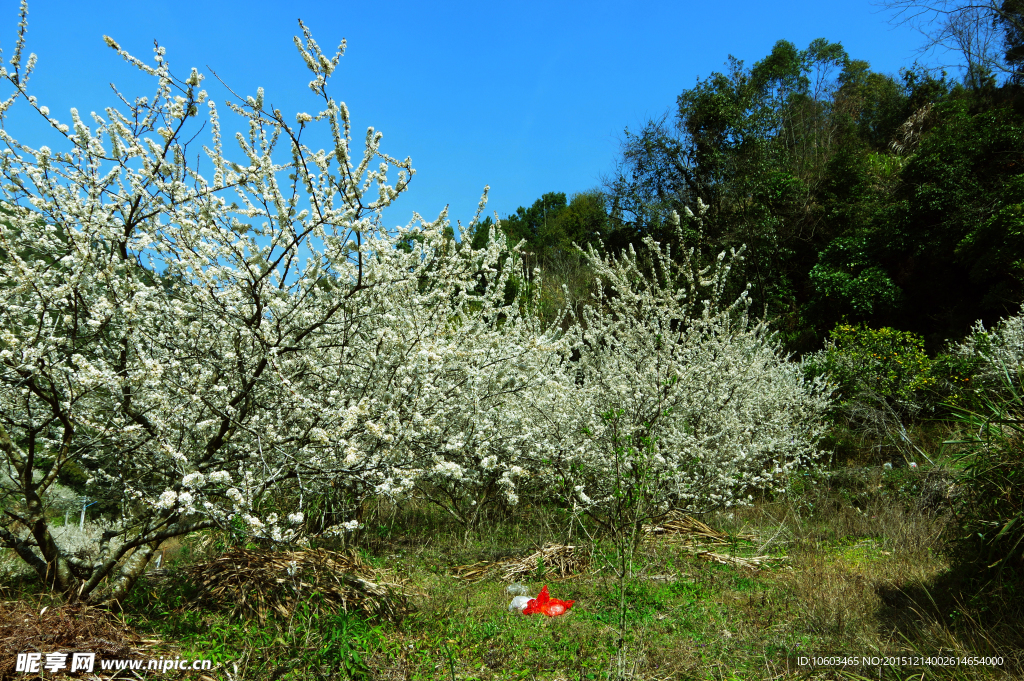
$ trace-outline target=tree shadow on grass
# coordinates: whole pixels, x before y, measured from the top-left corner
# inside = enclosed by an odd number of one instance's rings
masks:
[[[899,645],[912,647],[918,654],[965,657],[1000,657],[1004,660],[998,670],[1015,676],[1024,675],[1024,570],[1007,568],[1000,573],[973,565],[960,565],[952,568],[927,581],[899,585],[883,584],[876,587],[876,592],[883,604],[877,613],[883,632]]]

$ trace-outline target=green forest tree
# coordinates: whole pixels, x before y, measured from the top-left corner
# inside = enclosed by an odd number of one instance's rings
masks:
[[[748,253],[736,285],[752,284],[755,309],[766,310],[780,328],[791,350],[804,351],[819,347],[826,333],[841,321],[896,327],[923,335],[933,351],[948,339],[963,337],[976,317],[994,321],[1019,305],[1024,294],[1019,273],[1024,257],[1016,236],[1021,230],[1022,125],[1019,84],[1008,80],[999,85],[990,77],[979,87],[977,73],[965,73],[962,84],[918,67],[896,77],[872,71],[868,63],[851,58],[841,46],[819,38],[803,50],[780,40],[769,55],[748,68],[732,57],[726,73],[715,73],[679,95],[675,117],[650,120],[637,131],[627,131],[615,175],[605,182],[613,247],[620,248],[649,234],[658,240],[672,239],[666,217],[700,201],[709,206],[699,230],[692,219],[682,239],[709,259],[724,249],[746,245]],[[1016,35],[1007,30],[1008,51]]]

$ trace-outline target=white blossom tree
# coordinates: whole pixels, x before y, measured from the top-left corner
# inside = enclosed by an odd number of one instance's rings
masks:
[[[977,361],[976,375],[982,383],[992,387],[1002,385],[1020,375],[1024,361],[1024,310],[1002,319],[990,329],[986,329],[981,320],[977,321],[972,329],[972,333],[962,341],[949,347],[951,354],[965,360]]]
[[[455,245],[445,237],[446,215],[391,232],[382,226],[382,211],[406,188],[414,172],[409,164],[380,152],[381,133],[368,129],[361,157],[352,155],[348,109],[328,95],[326,85],[345,48],[328,58],[305,28],[295,44],[314,77],[309,86],[323,108],[314,115],[301,112],[291,119],[265,104],[263,92],[226,104],[248,123],[248,135],[237,134],[238,160],[229,160],[223,149],[219,112],[195,69],[183,80],[173,77],[161,46],[150,65],[105,40],[130,64],[156,80],[155,95],[133,99],[118,94],[124,107],[61,122],[27,89],[36,55],[24,58],[27,8],[23,2],[17,46],[0,75],[14,90],[0,106],[0,118],[18,101],[33,108],[66,139],[67,151],[32,148],[0,129],[3,215],[0,230],[0,446],[2,457],[0,544],[13,549],[52,588],[94,602],[118,601],[129,591],[160,542],[216,525],[271,540],[295,540],[309,499],[343,485],[358,494],[400,495],[410,490],[418,476],[451,468],[443,453],[458,445],[483,451],[492,439],[486,426],[467,436],[451,418],[469,394],[482,405],[526,385],[507,369],[549,341],[504,298],[504,283],[516,260],[498,234],[483,251]],[[87,553],[62,542],[48,506],[62,474],[73,468],[88,472],[88,495],[119,512]],[[204,118],[213,134],[204,176],[190,147]],[[302,140],[312,123],[327,124],[333,146],[313,151]],[[334,530],[352,528],[352,519],[333,519]]]
[[[731,263],[740,253],[722,253],[710,267],[698,268],[692,251],[677,254],[648,238],[642,255],[631,249],[620,256],[606,256],[591,247],[585,257],[597,277],[595,293],[566,338],[567,361],[561,363],[558,390],[546,390],[545,411],[554,415],[549,433],[551,456],[538,463],[538,476],[549,481],[550,491],[596,522],[615,547],[614,556],[605,558],[618,579],[617,676],[626,679],[626,584],[633,576],[633,556],[643,536],[643,525],[662,518],[673,509],[699,513],[749,503],[755,490],[780,488],[792,470],[815,457],[830,389],[823,382],[805,383],[798,365],[789,361],[764,323],[752,323],[748,317],[749,299],[745,291],[735,302],[723,298]],[[671,214],[678,233],[678,215]]]
[[[615,535],[626,532],[634,544],[642,525],[674,508],[697,513],[749,503],[755,490],[780,488],[791,471],[816,457],[830,388],[822,382],[806,383],[797,364],[790,362],[766,325],[749,320],[747,292],[732,302],[722,298],[731,262],[742,255],[721,253],[716,263],[703,269],[697,268],[692,251],[677,255],[648,239],[643,257],[631,250],[619,257],[603,256],[591,248],[586,258],[598,277],[598,292],[572,331],[571,348],[580,355],[578,363],[566,363],[569,389],[560,400],[561,425],[555,440],[562,445],[551,462],[551,474],[559,479],[565,497]]]

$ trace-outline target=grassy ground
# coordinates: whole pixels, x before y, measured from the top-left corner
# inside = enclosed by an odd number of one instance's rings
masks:
[[[628,627],[622,659],[617,662],[618,584],[602,558],[610,548],[579,541],[557,508],[522,507],[514,517],[492,519],[469,537],[432,508],[380,509],[370,517],[359,547],[365,563],[405,579],[415,609],[400,621],[374,621],[317,607],[316,598],[300,592],[296,608],[263,621],[229,616],[233,602],[192,602],[196,589],[176,570],[210,557],[217,547],[210,537],[192,539],[174,551],[167,577],[141,585],[119,620],[149,646],[149,655],[205,657],[222,665],[206,678],[287,679],[609,679],[617,669],[636,679],[914,679],[1021,678],[1024,674],[1021,595],[1008,587],[980,587],[967,576],[952,574],[940,549],[949,485],[942,475],[922,469],[838,468],[802,477],[790,494],[701,520],[734,538],[713,551],[734,556],[774,556],[760,569],[711,562],[678,542],[654,541],[641,548],[634,560],[635,576],[627,585]],[[555,597],[577,601],[570,613],[553,619],[509,613],[506,583],[494,577],[472,582],[454,576],[453,567],[529,554],[549,542],[581,544],[595,553],[589,569],[569,580],[544,573],[542,564],[523,580],[533,595],[546,583]],[[891,665],[813,666],[800,658],[833,657],[934,658],[930,664],[903,659]],[[9,575],[4,600],[43,606],[49,602]],[[1002,666],[942,665],[949,657],[1002,657]],[[199,679],[199,671],[180,676]]]

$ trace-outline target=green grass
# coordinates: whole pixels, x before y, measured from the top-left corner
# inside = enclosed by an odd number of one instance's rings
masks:
[[[642,547],[634,561],[635,578],[626,585],[626,672],[635,679],[784,679],[845,678],[922,679],[1011,678],[1024,672],[1019,589],[1008,584],[986,591],[969,591],[970,579],[954,574],[943,556],[944,509],[920,503],[913,488],[929,473],[852,468],[801,477],[793,492],[702,520],[736,539],[714,552],[738,556],[771,555],[780,559],[760,570],[707,562],[684,547],[663,543]],[[355,614],[332,613],[307,600],[287,616],[270,617],[264,624],[230,617],[232,603],[194,606],[195,587],[178,578],[140,585],[125,606],[124,620],[144,637],[177,654],[211,658],[221,664],[213,679],[341,679],[390,680],[609,679],[615,668],[618,582],[599,558],[609,547],[597,546],[592,571],[562,582],[537,571],[526,582],[533,594],[547,583],[553,596],[577,601],[569,615],[551,619],[508,612],[505,584],[492,578],[471,584],[452,576],[453,566],[529,553],[549,541],[567,542],[561,511],[540,505],[523,507],[515,516],[491,518],[470,537],[429,506],[415,505],[402,509],[377,509],[358,544],[365,562],[397,571],[419,595],[412,597],[416,610],[400,622],[367,621]],[[813,669],[798,662],[803,655],[1003,655],[1003,668],[905,665],[882,668]],[[202,560],[219,549],[218,537],[206,535],[190,540],[176,550],[171,566]],[[5,579],[8,593],[33,598],[26,585]]]

